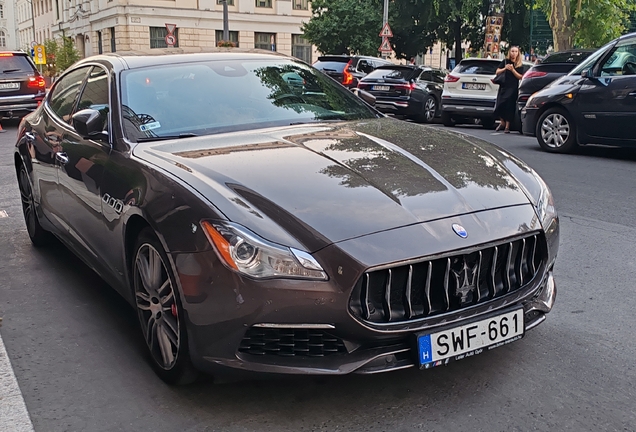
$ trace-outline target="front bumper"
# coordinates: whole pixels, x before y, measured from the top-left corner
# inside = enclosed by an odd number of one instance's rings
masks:
[[[538,109],[534,108],[529,108],[526,106],[521,112],[521,118],[522,124],[523,134],[527,136],[536,136],[536,126],[538,119]]]
[[[355,373],[367,374],[397,370],[416,366],[415,334],[433,332],[449,325],[463,325],[467,320],[479,319],[489,314],[522,305],[525,313],[525,329],[529,330],[543,321],[554,304],[556,289],[552,272],[554,257],[549,254],[541,271],[525,288],[474,308],[430,319],[375,326],[355,318],[349,309],[349,300],[353,287],[367,269],[388,262],[401,262],[414,256],[413,249],[425,250],[419,256],[426,256],[480,245],[492,241],[493,232],[499,238],[517,237],[524,232],[535,232],[540,229],[531,205],[491,211],[492,216],[477,218],[470,215],[401,228],[332,245],[314,254],[330,277],[329,281],[267,280],[249,280],[226,270],[219,262],[214,251],[172,255],[180,282],[192,359],[198,368],[215,374],[237,372],[332,375]],[[280,355],[289,345],[297,343],[309,352],[316,347],[311,344],[330,344],[330,352],[314,351],[317,355]],[[461,239],[452,232],[447,236],[440,234],[449,222],[460,223],[471,233],[470,239]],[[387,244],[388,238],[394,238],[400,248],[371,248],[371,244]],[[555,236],[547,241],[547,247],[558,242],[558,229]],[[439,246],[431,246],[433,237],[438,237]],[[326,342],[327,338],[338,339],[337,344]],[[246,343],[249,334],[258,336]],[[423,232],[437,233],[428,238]]]

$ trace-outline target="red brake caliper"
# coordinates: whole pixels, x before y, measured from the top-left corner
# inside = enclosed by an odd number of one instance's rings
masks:
[[[176,304],[172,304],[171,309],[172,315],[175,317],[177,317],[177,309]]]

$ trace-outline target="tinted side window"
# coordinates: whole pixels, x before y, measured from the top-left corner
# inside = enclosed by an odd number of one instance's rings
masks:
[[[86,74],[91,67],[84,67],[73,71],[61,78],[56,84],[52,92],[48,103],[50,107],[55,113],[59,117],[65,121],[70,123],[71,114],[81,86]]]
[[[108,130],[109,95],[108,76],[107,72],[100,67],[94,67],[89,76],[79,101],[77,111],[84,109],[93,109],[99,111],[100,113],[103,124],[102,130]]]
[[[433,77],[433,81],[437,83],[443,84],[444,82],[444,78],[447,75],[440,71],[433,71],[432,73]]]
[[[432,73],[429,71],[423,71],[419,78],[420,80],[429,82],[433,81]]]

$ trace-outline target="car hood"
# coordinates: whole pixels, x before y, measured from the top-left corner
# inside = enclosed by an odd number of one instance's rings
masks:
[[[332,243],[369,234],[452,216],[529,203],[528,188],[520,186],[515,170],[524,175],[528,170],[493,146],[474,138],[432,127],[385,118],[364,121],[299,125],[160,142],[139,144],[133,152],[136,156],[170,171],[193,187],[230,220],[245,226],[268,240],[313,251]]]

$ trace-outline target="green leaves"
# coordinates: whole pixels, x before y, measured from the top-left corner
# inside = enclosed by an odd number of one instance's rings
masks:
[[[636,10],[636,5],[633,1],[627,0],[581,0],[574,11],[574,17],[573,28],[575,33],[574,42],[577,46],[586,47],[598,47],[618,37],[622,34],[626,32],[630,13]]]
[[[311,2],[312,12],[312,17],[310,21],[303,24],[302,29],[305,38],[317,46],[319,51],[330,54],[350,54],[377,55],[381,40],[378,35],[382,26],[382,16],[383,6],[381,0],[315,0]]]

